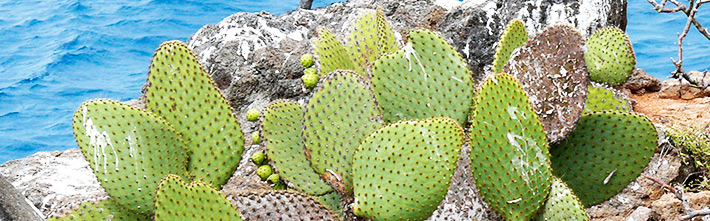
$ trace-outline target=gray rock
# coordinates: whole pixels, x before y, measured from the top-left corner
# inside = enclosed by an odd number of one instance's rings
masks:
[[[31,204],[29,202],[25,196],[21,194],[18,190],[1,175],[0,176],[0,220],[43,220],[43,215]]]
[[[626,221],[642,221],[653,220],[651,219],[657,216],[650,208],[644,206],[640,206],[633,211],[629,217],[627,217]]]
[[[673,79],[667,80],[662,83],[661,88],[659,92],[659,97],[662,98],[679,99],[677,98],[689,100],[697,98],[701,98],[710,96],[710,87],[701,88],[693,85],[685,79],[681,78],[682,79]],[[695,71],[688,72],[688,77],[694,81],[698,82],[702,82],[703,85],[710,85],[710,73]]]
[[[655,77],[648,75],[643,69],[635,68],[632,74],[623,86],[625,88],[630,90],[634,94],[643,94],[647,92],[656,92],[661,90],[661,81]]]

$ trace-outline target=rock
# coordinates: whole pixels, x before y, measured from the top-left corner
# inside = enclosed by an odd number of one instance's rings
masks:
[[[0,174],[0,220],[42,220],[43,216],[27,199],[24,195],[23,195],[10,183]]]
[[[653,220],[654,217],[657,216],[650,208],[643,206],[639,206],[641,207],[636,208],[626,220],[627,221],[642,221]]]
[[[636,67],[630,77],[623,86],[625,88],[629,90],[634,94],[643,94],[646,92],[656,92],[661,90],[661,81],[654,77],[649,75],[642,69]]]
[[[679,99],[677,98],[688,100],[697,98],[701,98],[710,96],[710,87],[703,88],[692,86],[686,79],[680,78],[682,79],[672,79],[664,81],[661,86],[661,90],[659,92],[659,97],[662,98]],[[689,79],[699,82],[703,82],[704,85],[710,85],[710,74],[704,74],[707,72],[689,71],[688,74]]]

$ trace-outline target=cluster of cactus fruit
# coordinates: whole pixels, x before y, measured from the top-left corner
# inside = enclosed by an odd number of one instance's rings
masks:
[[[506,29],[496,51],[492,74],[483,82],[477,84],[463,59],[454,48],[432,31],[420,29],[409,32],[407,41],[400,48],[381,10],[361,14],[349,36],[349,45],[343,45],[328,29],[319,29],[314,45],[321,71],[319,76],[311,54],[302,57],[304,87],[315,91],[305,107],[289,99],[273,101],[263,112],[263,131],[251,135],[257,145],[263,136],[266,153],[258,152],[250,158],[258,167],[256,174],[273,184],[274,191],[229,193],[226,197],[216,190],[227,181],[241,158],[244,142],[240,127],[224,99],[184,43],[165,42],[155,54],[150,71],[147,109],[143,110],[108,100],[98,100],[85,102],[74,115],[74,130],[78,144],[110,198],[97,202],[86,203],[65,217],[96,219],[140,220],[153,218],[157,220],[210,219],[302,219],[335,220],[359,217],[374,220],[422,220],[428,218],[441,203],[449,187],[462,147],[469,144],[472,175],[481,196],[499,215],[508,220],[548,220],[588,219],[584,209],[610,198],[636,178],[648,163],[656,147],[656,128],[644,117],[631,112],[627,102],[605,87],[589,83],[591,64],[600,72],[614,76],[613,83],[624,80],[616,77],[633,69],[634,62],[609,60],[609,56],[628,58],[623,53],[631,52],[629,43],[607,43],[620,37],[607,29],[585,41],[577,31],[568,26],[553,26],[529,40],[522,22],[515,20]],[[249,111],[248,120],[259,120],[259,111]]]

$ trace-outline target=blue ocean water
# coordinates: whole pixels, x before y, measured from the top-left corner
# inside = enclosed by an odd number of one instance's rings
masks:
[[[297,8],[298,0],[278,0],[194,1],[184,0],[175,1],[159,0],[120,1],[96,0],[91,1],[71,0],[0,0],[0,163],[13,159],[24,157],[38,151],[61,150],[76,147],[70,127],[72,113],[82,101],[95,98],[109,98],[124,101],[139,97],[139,87],[144,84],[151,54],[161,42],[175,39],[184,41],[204,24],[216,23],[228,15],[238,12],[257,12],[262,10],[277,14]],[[674,67],[667,58],[676,56],[675,33],[680,31],[685,20],[682,15],[657,14],[646,1],[629,0],[629,28],[627,28],[638,57],[638,66],[659,78],[665,78]],[[710,69],[710,59],[702,54],[710,49],[710,42],[691,29],[685,45],[685,70],[697,69],[701,70]],[[710,26],[710,8],[701,12],[701,20]],[[314,0],[314,7],[324,6],[337,0]]]

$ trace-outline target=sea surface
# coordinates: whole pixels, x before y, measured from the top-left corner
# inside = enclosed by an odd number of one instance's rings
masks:
[[[90,1],[72,0],[0,0],[0,163],[10,160],[24,157],[39,151],[62,150],[76,147],[71,128],[71,117],[76,108],[85,100],[97,98],[109,98],[124,101],[136,98],[140,95],[140,88],[144,83],[152,52],[164,41],[175,39],[185,41],[204,24],[216,23],[233,13],[266,11],[276,15],[297,8],[298,0],[272,0],[192,1],[142,0],[137,1],[115,0],[94,0]],[[657,14],[646,1],[629,0],[628,30],[638,58],[637,66],[645,69],[651,75],[664,79],[673,68],[669,58],[677,56],[676,33],[681,32],[686,17],[679,14]],[[686,70],[701,70],[710,69],[710,57],[706,56],[710,48],[710,42],[692,29],[685,42],[684,65]],[[705,7],[699,12],[701,21],[710,26],[710,7]],[[325,6],[337,0],[314,0],[314,7]]]

